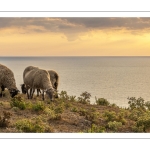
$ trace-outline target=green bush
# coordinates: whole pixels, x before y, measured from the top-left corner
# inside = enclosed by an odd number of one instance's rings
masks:
[[[137,127],[143,127],[143,131],[146,132],[149,128],[150,130],[150,114],[149,113],[145,113],[143,116],[139,117],[136,123],[137,125]]]
[[[116,132],[117,130],[118,132],[118,128],[122,127],[122,123],[120,122],[112,121],[114,122],[111,121],[109,122],[108,123],[107,127],[112,130]]]
[[[129,107],[131,110],[136,109],[134,108],[145,110],[145,106],[144,99],[140,97],[137,99],[135,97],[132,97],[128,98],[129,102],[128,100]]]
[[[17,107],[22,110],[26,109],[28,105],[29,104],[25,103],[24,99],[20,96],[16,96],[12,98],[10,103],[11,107]]]
[[[44,126],[39,123],[35,121],[36,122],[32,122],[31,120],[26,119],[22,119],[22,120],[17,121],[16,124],[15,123],[17,129],[23,132],[32,133],[41,133],[45,131],[45,130]]]
[[[56,114],[63,113],[64,109],[65,108],[61,105],[59,106],[57,106],[54,110]]]
[[[137,109],[133,109],[130,113],[129,115],[129,119],[134,120],[132,121],[137,121],[140,116],[142,116],[143,112],[142,114],[141,111]]]
[[[66,100],[70,99],[69,98],[69,97],[66,91],[60,91],[62,92],[57,95],[59,95],[59,99]]]
[[[75,102],[76,100],[76,98],[75,100],[76,96],[69,96],[69,100],[72,102]]]
[[[98,126],[94,124],[92,124],[90,130],[89,128],[87,132],[90,133],[104,133],[106,131],[105,127],[101,126]]]
[[[80,96],[79,98],[78,96],[78,102],[84,104],[90,104],[90,100],[91,94],[85,91],[86,92],[83,92]]]
[[[70,110],[73,112],[78,112],[79,111],[77,107],[74,107]]]
[[[112,121],[113,121],[117,120],[117,116],[115,112],[114,111],[110,111],[109,113],[109,111],[105,111],[104,115],[103,116],[105,117],[106,121],[109,121],[107,122]]]
[[[44,111],[44,110],[46,107],[44,103],[45,102],[38,102],[34,104],[32,104],[32,110],[37,111],[35,112],[40,112]]]
[[[149,111],[150,109],[150,101],[146,101],[148,102],[145,102],[145,106]]]
[[[93,123],[95,123],[95,124],[99,122],[99,118],[100,114],[97,112],[88,112],[87,114],[86,112],[85,118]]]
[[[98,100],[95,96],[96,104],[98,105],[100,105],[107,106],[111,104],[107,101],[107,99],[102,98],[98,98]]]

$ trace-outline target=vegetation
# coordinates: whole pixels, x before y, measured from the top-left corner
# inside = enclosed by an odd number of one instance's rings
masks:
[[[58,93],[59,97],[52,102],[48,99],[42,100],[41,95],[38,98],[35,94],[32,100],[28,100],[26,95],[22,94],[19,94],[13,98],[9,96],[7,90],[6,93],[4,91],[4,97],[0,99],[0,132],[8,133],[6,132],[25,133],[59,133],[63,132],[64,133],[117,133],[142,133],[150,133],[150,101],[145,101],[142,97],[137,98],[133,97],[128,98],[128,108],[120,108],[115,104],[111,104],[107,99],[103,98],[95,98],[95,103],[93,104],[90,103],[91,94],[87,92],[83,92],[79,97],[73,96],[69,96],[66,91],[62,91]]]

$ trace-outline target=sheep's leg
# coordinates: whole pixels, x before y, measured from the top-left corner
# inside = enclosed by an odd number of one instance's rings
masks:
[[[33,97],[33,93],[34,95],[35,90],[36,89],[32,88],[30,90],[30,97],[32,100]]]
[[[0,97],[2,97],[2,86],[1,88]]]
[[[32,90],[34,89],[30,88],[30,92],[29,96],[31,100],[32,98],[31,99],[32,94]]]
[[[40,90],[41,89],[37,89],[37,96],[39,96]]]
[[[43,89],[42,98],[44,101],[44,91]]]
[[[33,89],[32,96],[33,99],[33,95],[35,91],[35,89]]]
[[[1,97],[5,96],[3,94],[3,92],[5,89],[3,85],[2,84],[1,89],[0,97]]]
[[[29,93],[27,88],[27,96],[29,100]]]

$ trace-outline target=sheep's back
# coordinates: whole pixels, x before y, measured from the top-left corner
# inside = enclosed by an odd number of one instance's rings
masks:
[[[4,84],[4,85],[8,84],[16,86],[14,75],[14,74],[9,68],[5,66],[0,64],[0,84]]]
[[[34,66],[30,66],[26,67],[23,73],[23,78],[24,78],[26,73],[34,69],[38,69],[38,67]]]
[[[41,69],[37,69],[34,74],[34,78],[33,87],[37,88],[46,89],[50,87],[52,88],[52,86],[49,75],[48,71]]]

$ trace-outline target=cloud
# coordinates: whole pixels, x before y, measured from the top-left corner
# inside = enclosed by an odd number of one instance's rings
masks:
[[[68,39],[69,40],[73,40],[78,36],[88,31],[94,30],[117,29],[121,30],[120,29],[124,28],[127,30],[131,31],[132,34],[136,34],[134,33],[138,31],[136,30],[141,30],[150,29],[150,18],[131,18],[133,17],[126,18],[114,17],[116,18],[106,17],[77,17],[79,18],[74,17],[70,18],[71,17],[65,18],[49,18],[39,17],[35,18],[29,17],[30,18],[20,17],[22,18],[16,17],[6,18],[2,17],[4,18],[0,18],[0,29],[7,28],[13,28],[22,29],[27,32],[23,32],[25,33],[38,32],[52,32],[63,33]]]

